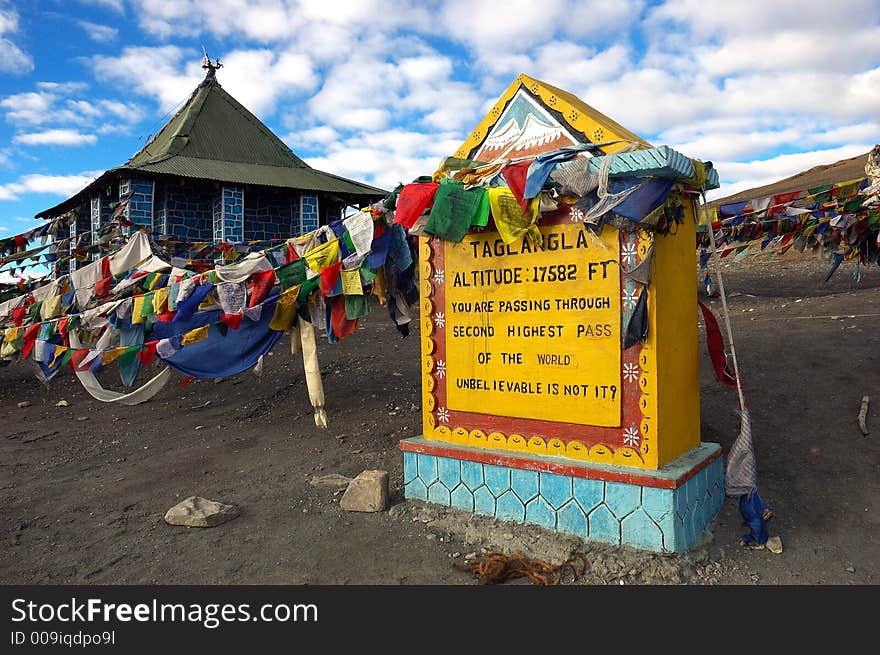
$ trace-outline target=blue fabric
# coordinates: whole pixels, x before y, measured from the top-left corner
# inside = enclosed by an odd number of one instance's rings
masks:
[[[767,522],[763,518],[763,514],[766,507],[757,491],[754,491],[750,494],[741,496],[739,504],[740,512],[743,518],[743,525],[749,528],[750,532],[742,537],[743,542],[750,543],[765,544],[769,537],[767,526]]]
[[[634,191],[615,207],[611,211],[615,214],[635,222],[640,222],[645,216],[665,203],[667,197],[672,184],[672,180],[656,179],[623,178],[618,180],[611,180],[609,184],[609,193],[614,194],[620,193],[635,185],[643,185]]]
[[[164,361],[178,371],[199,378],[216,378],[236,375],[254,366],[260,357],[271,351],[283,333],[269,328],[277,299],[277,295],[263,303],[260,320],[254,321],[244,317],[238,330],[228,330],[225,337],[217,327],[211,327],[207,338],[182,348]],[[169,338],[176,335],[178,344],[182,334],[198,327],[219,322],[221,311],[196,312],[189,320],[170,323],[156,322],[150,335],[150,340]]]
[[[730,217],[737,216],[742,213],[748,201],[744,201],[736,203],[731,203],[719,206],[718,210],[721,215],[725,217]]]
[[[836,271],[842,262],[844,258],[844,254],[840,253],[832,253],[831,258],[832,263],[830,268],[823,280],[823,284],[828,282],[833,275]]]
[[[595,144],[577,144],[537,156],[528,168],[524,194],[524,198],[529,199],[535,197],[539,194],[554,168],[560,163],[568,161],[574,158],[583,151],[593,151],[601,153]]]
[[[54,335],[49,343],[45,347],[45,362],[38,362],[39,367],[46,380],[51,379],[61,368],[61,361],[64,359],[60,355],[54,367],[50,367],[49,364],[53,359],[56,348],[62,345],[60,335]]]
[[[177,308],[177,313],[171,321],[178,326],[191,320],[196,310],[213,287],[211,284],[197,285],[192,294],[186,299],[178,303]]]
[[[144,342],[144,328],[143,324],[138,324],[134,325],[119,325],[120,337],[120,346],[142,345]],[[141,366],[139,358],[135,358],[127,365],[118,365],[122,383],[124,387],[129,388],[133,385]]]
[[[399,272],[409,268],[412,263],[412,258],[410,249],[406,239],[406,231],[401,224],[395,224],[390,228],[391,234],[388,255],[395,263]]]
[[[388,254],[391,238],[391,231],[386,231],[383,235],[373,240],[370,253],[367,258],[369,269],[376,270],[384,265]]]
[[[328,225],[334,234],[339,240],[340,253],[339,255],[340,259],[344,259],[352,254],[345,242],[344,236],[346,229],[340,219],[329,223]]]

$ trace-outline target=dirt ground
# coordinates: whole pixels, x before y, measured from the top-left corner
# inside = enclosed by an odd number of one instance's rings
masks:
[[[820,260],[790,257],[770,262],[724,262],[734,333],[752,419],[762,495],[775,511],[770,533],[781,535],[785,549],[780,556],[736,546],[742,529],[735,501],[728,498],[705,544],[684,558],[588,544],[532,527],[524,528],[402,499],[402,460],[398,440],[420,434],[418,321],[408,339],[401,338],[383,310],[374,311],[342,345],[319,345],[330,426],[326,431],[314,427],[300,361],[291,359],[284,341],[276,347],[260,378],[250,372],[216,383],[210,380],[168,385],[153,401],[134,407],[110,407],[92,399],[69,373],[43,386],[21,362],[0,369],[0,584],[478,584],[477,578],[454,567],[482,548],[512,550],[559,561],[575,550],[585,553],[589,568],[580,582],[590,584],[875,584],[880,582],[880,411],[877,320],[880,315],[880,268],[864,270],[860,285],[854,286],[852,265],[843,265],[829,284],[820,286],[827,264]],[[332,489],[311,486],[312,477],[333,472],[350,476],[375,467],[390,472],[393,508],[377,515],[342,512]],[[702,439],[730,448],[739,426],[736,393],[715,382],[705,348],[701,343]],[[241,516],[211,530],[171,527],[162,521],[165,510],[192,494],[240,506]],[[872,397],[868,437],[860,433],[856,419],[863,394]],[[708,303],[720,312],[717,298]],[[54,406],[62,398],[70,407]]]

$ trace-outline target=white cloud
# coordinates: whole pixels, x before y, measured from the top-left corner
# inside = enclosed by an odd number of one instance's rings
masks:
[[[17,33],[19,28],[19,20],[17,11],[13,8],[0,7],[0,73],[23,74],[31,72],[34,68],[34,61],[31,55],[26,52],[4,35]]]
[[[290,147],[295,150],[299,146],[313,147],[314,146],[323,146],[338,140],[340,136],[339,132],[331,127],[322,125],[299,132],[292,132],[281,139],[292,146]]]
[[[41,81],[36,83],[37,88],[63,95],[69,95],[88,88],[86,83],[77,81],[75,82],[59,82]]]
[[[124,14],[124,9],[123,0],[78,0],[84,4],[110,9],[120,14]]]
[[[128,46],[124,48],[121,55],[116,57],[100,55],[94,56],[91,60],[96,77],[102,82],[125,82],[134,91],[156,99],[159,103],[161,112],[167,111],[180,104],[188,98],[197,84],[204,78],[204,72],[200,67],[200,55],[194,50],[187,50],[171,45],[157,47],[137,46]]]
[[[332,143],[322,156],[307,158],[308,163],[318,169],[369,182],[386,189],[392,189],[400,182],[408,182],[420,175],[433,173],[444,159],[457,149],[465,137],[453,132],[422,132],[396,128],[385,131],[358,135]]]
[[[93,134],[84,134],[72,129],[51,129],[40,132],[28,133],[15,135],[13,142],[25,145],[50,145],[73,146],[79,145],[92,144],[97,141],[97,137]]]
[[[71,196],[82,189],[95,179],[96,174],[90,172],[76,175],[59,175],[31,174],[20,177],[18,181],[0,185],[0,200],[18,200],[22,195],[31,194],[45,194],[66,197]]]
[[[78,23],[85,31],[88,36],[94,41],[101,43],[107,43],[116,40],[119,32],[117,28],[88,21],[78,21]]]
[[[201,65],[202,57],[198,52],[170,45],[156,47],[132,46],[124,48],[121,55],[115,57],[100,55],[91,59],[97,77],[103,81],[124,83],[132,86],[135,91],[158,101],[161,111],[166,112],[182,104],[205,77]],[[318,80],[308,56],[294,51],[261,49],[232,50],[221,57],[223,66],[217,74],[217,78],[224,88],[248,109],[258,115],[272,113],[280,100],[295,93],[312,89]]]
[[[47,92],[26,92],[8,96],[0,102],[0,108],[6,109],[6,117],[10,122],[38,125],[51,119],[50,109],[57,99],[57,95]]]

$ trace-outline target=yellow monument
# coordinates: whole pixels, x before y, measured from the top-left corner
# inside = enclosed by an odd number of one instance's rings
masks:
[[[656,148],[564,91],[521,74],[435,178],[436,183],[405,186],[398,202],[399,223],[423,208],[409,199],[430,197],[412,230],[420,232],[420,317],[423,377],[423,436],[402,441],[406,496],[514,521],[533,523],[593,540],[625,544],[656,551],[683,551],[696,544],[724,501],[723,467],[719,445],[700,443],[697,311],[695,284],[695,190],[717,187],[716,171],[667,147]],[[437,231],[442,219],[469,220],[463,207],[475,207],[470,229]],[[479,201],[492,208],[483,228]]]

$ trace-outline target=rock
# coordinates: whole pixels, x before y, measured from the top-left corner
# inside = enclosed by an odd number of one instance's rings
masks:
[[[783,551],[783,546],[781,538],[778,536],[769,537],[766,543],[766,547],[771,553],[776,554],[781,554]]]
[[[309,481],[312,486],[329,488],[337,490],[345,490],[352,481],[352,479],[336,473],[335,473],[311,477],[313,478]]]
[[[31,406],[31,402],[26,400],[18,403],[17,402],[17,407],[20,408],[25,408]]]
[[[181,525],[193,527],[211,527],[221,524],[238,516],[240,511],[236,507],[210,500],[197,496],[191,496],[168,510],[164,517],[165,522],[171,525]]]
[[[70,406],[69,402],[63,399],[62,399],[55,404],[56,407],[66,407]]]
[[[340,507],[347,511],[380,512],[386,509],[388,502],[388,472],[379,470],[366,470],[359,474],[348,486],[340,502]]]
[[[852,566],[847,566],[845,570],[850,573],[855,573],[855,568]]]

